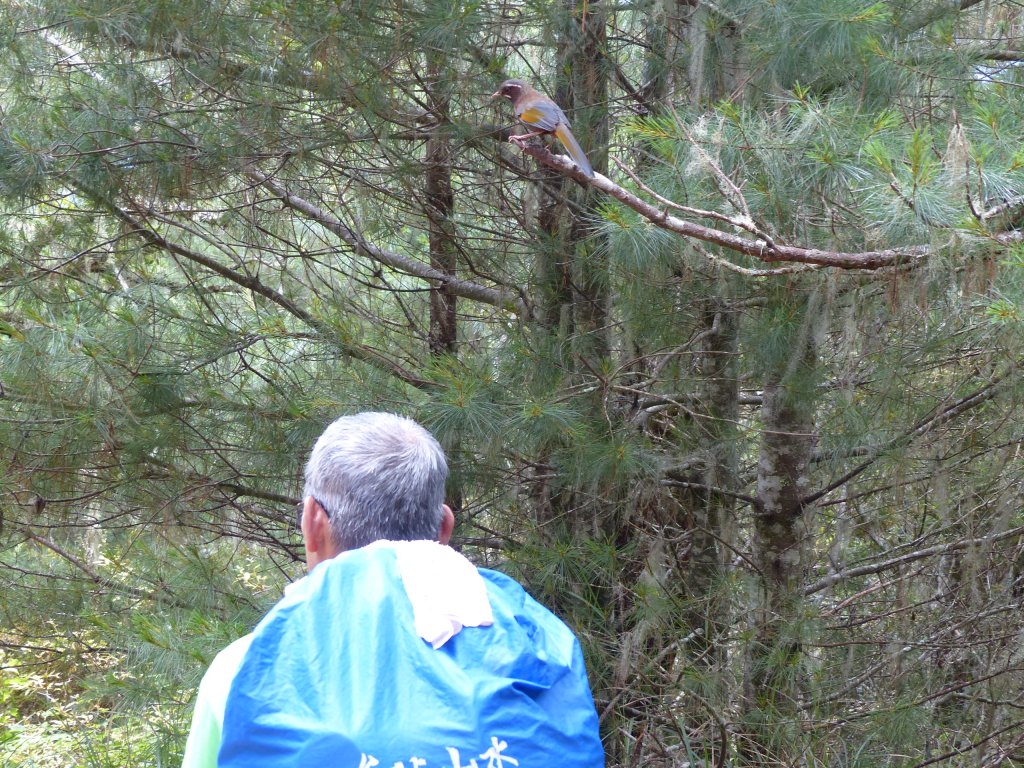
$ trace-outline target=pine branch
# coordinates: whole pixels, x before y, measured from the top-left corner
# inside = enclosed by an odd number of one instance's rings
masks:
[[[529,309],[522,301],[512,298],[511,293],[455,278],[405,255],[384,249],[370,243],[360,234],[320,207],[288,191],[286,187],[271,177],[258,171],[249,171],[246,175],[253,181],[265,187],[280,197],[284,204],[321,224],[348,244],[357,253],[396,270],[445,286],[452,294],[518,313],[522,316],[529,316]]]
[[[358,253],[397,270],[443,285],[451,294],[515,312],[524,317],[530,316],[529,307],[520,299],[513,299],[509,293],[455,278],[406,256],[375,246],[338,219],[312,203],[290,192],[272,177],[252,169],[245,176],[277,194],[287,206],[304,214],[340,237]],[[323,334],[330,343],[339,346],[331,332],[292,302],[255,279],[228,269],[197,253],[171,243],[148,228],[132,223],[133,227],[153,244],[196,262],[246,288],[266,297]],[[416,377],[393,362],[384,358],[377,352],[358,345],[341,345],[350,356],[386,369],[404,381],[418,388],[426,388],[429,383]],[[82,57],[51,34],[46,40],[77,62]],[[129,223],[134,222],[129,213],[108,201],[103,202],[116,216]],[[101,83],[106,83],[103,77],[82,63],[89,75]],[[190,59],[191,53],[181,50],[180,55]],[[409,124],[416,125],[418,113]]]
[[[1024,50],[1006,49],[998,50],[980,51],[975,54],[980,58],[995,61],[1012,62],[1010,63],[1024,61]]]
[[[925,435],[937,427],[970,410],[994,398],[1008,382],[1013,381],[1012,377],[1024,361],[1020,361],[1010,367],[1008,371],[996,377],[986,385],[951,404],[935,411],[930,415],[920,420],[901,435],[888,441],[882,445],[865,451],[869,458],[828,485],[801,499],[804,505],[812,504],[833,491],[847,483],[873,465],[881,455],[899,445]]]
[[[748,495],[717,486],[712,486],[705,484],[673,479],[665,479],[661,481],[661,486],[684,488],[698,490],[710,494],[720,495],[736,499],[752,506],[756,503],[756,499]]]
[[[232,492],[239,496],[243,496],[292,505],[300,503],[301,499],[291,496],[262,490],[240,485],[232,482],[216,482],[215,484],[219,489]]]
[[[357,98],[348,98],[334,86],[327,88],[328,82],[323,76],[309,69],[288,69],[263,63],[255,65],[221,53],[215,63],[218,72],[226,81],[245,81],[258,84],[262,87],[290,88],[321,96],[329,89],[329,97],[346,109],[361,110],[364,106]],[[214,63],[205,52],[188,47],[177,37],[173,42],[159,37],[139,39],[126,34],[119,34],[112,37],[117,46],[126,51],[149,54],[161,58],[184,62]],[[74,49],[57,34],[49,30],[29,30],[28,32],[40,31],[43,39],[64,55],[63,63],[80,69],[99,82],[106,84],[107,80],[84,60],[80,52]],[[384,115],[388,121],[400,125],[415,126],[424,113],[420,110],[395,108]],[[206,88],[219,93],[212,83],[206,83]]]
[[[921,768],[948,760],[974,750],[1003,733],[1018,729],[1024,724],[1024,720],[1018,720],[998,729],[971,743],[915,764],[912,768]]]
[[[154,246],[199,265],[244,288],[271,301],[316,331],[321,339],[349,357],[364,362],[389,374],[409,385],[421,389],[430,388],[432,383],[418,377],[380,352],[368,346],[347,342],[339,338],[335,331],[279,292],[266,285],[256,278],[231,269],[203,254],[173,242],[156,232],[144,223],[145,212],[136,207],[134,213],[89,190],[82,188],[83,192],[95,199],[121,221],[130,226],[135,233]]]
[[[1024,525],[1003,532],[975,538],[955,541],[918,550],[874,564],[857,567],[829,575],[804,587],[803,594],[809,596],[848,579],[875,574],[920,559],[991,543],[1024,534]]]
[[[908,18],[899,25],[901,36],[905,39],[909,38],[928,25],[938,20],[951,11],[964,12],[983,2],[983,0],[955,0],[951,3],[936,3],[932,5],[927,5],[914,16]],[[916,10],[921,7],[917,3],[910,6]]]
[[[701,225],[670,215],[662,208],[648,203],[601,174],[590,179],[566,157],[552,153],[544,147],[529,145],[523,151],[543,164],[585,184],[589,184],[625,204],[656,226],[671,232],[751,256],[767,263],[787,262],[825,266],[842,269],[875,270],[919,260],[932,254],[935,250],[929,245],[919,245],[873,251],[853,252],[842,252],[773,243],[761,238],[751,239]],[[744,227],[738,217],[725,217],[738,219],[730,222],[739,228],[748,229],[753,223],[743,219]]]
[[[48,539],[32,532],[26,528],[24,532],[29,539],[47,548],[85,574],[88,579],[98,585],[129,596],[145,600],[161,600],[182,609],[189,610],[194,606],[180,602],[164,587],[155,592],[148,592],[139,588],[117,582],[96,572],[87,564]]]
[[[1017,213],[1024,205],[1024,196],[1016,196],[983,212],[981,216],[982,220],[989,220],[998,216],[1012,212]]]
[[[928,244],[914,245],[873,251],[843,252],[780,244],[763,236],[751,239],[694,223],[668,214],[665,208],[672,207],[725,221],[738,228],[749,231],[756,226],[747,216],[738,217],[692,209],[667,201],[663,202],[661,207],[648,203],[601,174],[589,178],[566,156],[553,154],[547,148],[528,144],[523,151],[541,163],[583,184],[588,184],[623,203],[659,228],[756,258],[767,263],[794,263],[816,265],[847,270],[874,270],[916,262],[933,254],[936,248]],[[1010,245],[1024,240],[1024,234],[1017,231],[1006,231],[991,235],[993,241],[1002,245]]]

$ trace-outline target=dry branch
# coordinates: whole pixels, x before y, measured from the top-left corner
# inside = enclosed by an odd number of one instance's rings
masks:
[[[409,275],[421,278],[446,287],[452,294],[504,309],[514,311],[523,316],[528,315],[528,310],[523,302],[513,297],[511,293],[455,278],[413,258],[374,245],[330,213],[290,191],[279,181],[259,171],[250,171],[246,174],[251,180],[263,186],[279,197],[286,206],[317,222],[339,237],[357,253],[381,264]]]
[[[935,247],[927,244],[911,245],[895,248],[856,252],[841,252],[783,244],[762,238],[750,238],[694,223],[669,214],[666,209],[670,207],[687,210],[685,206],[663,203],[661,207],[647,202],[599,173],[590,179],[565,156],[554,154],[542,146],[528,145],[523,151],[543,164],[584,184],[589,184],[623,203],[656,226],[680,235],[753,257],[767,263],[791,263],[808,264],[850,270],[874,270],[916,262],[935,253]],[[1014,231],[992,235],[993,241],[1001,246],[1020,241],[1020,234]],[[750,229],[749,223],[745,227],[731,217],[719,214],[713,217],[726,220],[743,229]],[[700,212],[707,217],[711,212]]]

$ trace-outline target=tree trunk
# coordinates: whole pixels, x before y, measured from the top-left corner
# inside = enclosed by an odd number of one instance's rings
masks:
[[[450,102],[450,87],[441,53],[428,52],[429,95],[432,117],[436,122],[427,140],[425,154],[425,212],[428,222],[428,237],[431,266],[447,275],[454,277],[457,272],[457,254],[453,221],[454,197],[451,174],[452,150],[448,133]],[[456,298],[445,284],[430,287],[430,318],[429,346],[432,356],[455,353],[457,340]]]
[[[567,108],[574,132],[595,170],[600,173],[607,171],[608,120],[608,65],[605,55],[607,44],[607,11],[603,2],[590,0],[565,0],[565,19],[557,53],[561,76],[556,91],[556,100]],[[570,274],[572,290],[572,309],[575,350],[591,369],[610,353],[608,313],[608,246],[606,238],[594,234],[590,222],[599,218],[595,207],[599,201],[589,187],[572,186],[566,193],[574,211],[566,232],[565,253],[572,254]]]
[[[751,765],[789,764],[786,749],[799,750],[796,717],[803,687],[800,666],[802,585],[813,535],[805,503],[810,483],[810,464],[817,439],[814,434],[816,346],[811,328],[818,320],[817,293],[810,294],[801,327],[791,336],[789,354],[770,370],[763,391],[761,411],[762,430],[754,508],[753,560],[758,570],[760,602],[754,614],[754,639],[750,648],[746,676],[746,713],[751,729],[745,757]]]

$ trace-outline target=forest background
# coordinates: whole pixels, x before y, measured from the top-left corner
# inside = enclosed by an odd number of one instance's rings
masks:
[[[4,0],[0,12],[0,758],[2,766],[174,766],[180,758],[194,687],[213,654],[250,628],[303,568],[293,517],[305,455],[324,425],[341,413],[374,408],[413,415],[440,437],[452,461],[449,498],[460,520],[454,544],[476,562],[511,572],[576,630],[584,647],[610,766],[1024,766],[1024,473],[1021,363],[1024,359],[1022,8],[1009,0],[477,0]],[[489,96],[510,76],[531,79],[564,107],[599,176],[592,185],[538,144],[521,151],[509,143],[510,106]]]

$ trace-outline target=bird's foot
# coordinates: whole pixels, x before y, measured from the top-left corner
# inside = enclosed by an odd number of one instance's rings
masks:
[[[524,148],[527,142],[531,139],[548,134],[548,131],[537,131],[524,134],[514,134],[510,135],[509,140],[512,143],[516,144],[520,149]]]

